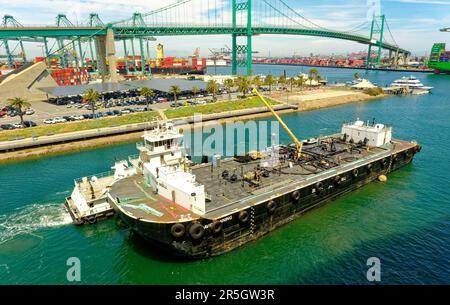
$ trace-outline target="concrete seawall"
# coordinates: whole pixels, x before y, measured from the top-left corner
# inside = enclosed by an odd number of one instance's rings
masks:
[[[98,138],[123,134],[138,132],[153,128],[155,123],[153,122],[149,122],[147,123],[140,123],[134,124],[81,131],[59,134],[29,138],[20,139],[0,142],[0,152],[7,152],[57,144]],[[266,107],[260,107],[256,108],[246,109],[226,112],[202,115],[202,121],[205,122],[214,120],[218,120],[236,117],[236,118],[244,116],[260,114],[269,112]],[[275,105],[274,109],[278,111],[289,110],[294,110],[298,109],[298,105]],[[193,123],[193,117],[182,119],[173,119],[175,125],[182,125],[188,123]]]

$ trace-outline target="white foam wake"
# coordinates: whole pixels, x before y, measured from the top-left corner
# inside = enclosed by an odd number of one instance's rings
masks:
[[[69,224],[72,222],[70,215],[67,212],[62,204],[55,204],[35,204],[17,209],[8,214],[0,215],[0,244],[12,239],[16,236],[22,234],[31,234],[37,230],[43,228],[48,228],[61,226]]]

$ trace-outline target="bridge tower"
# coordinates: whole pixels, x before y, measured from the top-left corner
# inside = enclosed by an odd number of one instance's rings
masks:
[[[366,63],[366,67],[369,68],[373,66],[378,67],[380,66],[381,55],[383,42],[383,37],[385,25],[385,15],[375,16],[374,14],[371,26],[370,39],[370,45],[369,43],[367,58]],[[375,64],[372,63],[372,48],[373,46],[377,48],[377,55]]]
[[[237,76],[237,67],[246,67],[246,73],[249,77],[252,72],[252,5],[251,0],[232,0],[232,25],[233,29],[232,40],[232,74]],[[237,27],[237,17],[238,13],[242,14],[246,11],[247,13],[247,23],[245,31],[243,31]],[[247,36],[247,45],[238,45],[237,40],[238,36]]]

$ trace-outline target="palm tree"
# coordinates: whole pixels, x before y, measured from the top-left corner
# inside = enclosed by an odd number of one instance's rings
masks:
[[[297,82],[301,89],[303,89],[304,82],[304,78],[303,75],[300,75],[297,81]]]
[[[297,84],[297,79],[296,81],[295,77],[292,77],[287,80],[287,81],[290,86],[290,90],[292,93],[293,89],[293,86]]]
[[[211,80],[208,81],[206,88],[207,92],[213,95],[213,100],[216,101],[216,95],[218,88],[218,84],[216,80],[211,79]]]
[[[314,80],[318,78],[319,74],[317,69],[316,68],[312,68],[309,72],[308,74],[309,74],[308,80],[309,78],[310,82],[310,86],[312,84],[312,80]]]
[[[154,91],[151,89],[147,87],[142,87],[140,91],[140,94],[146,98],[146,107],[148,112],[149,110],[150,99],[154,97],[155,95]]]
[[[21,120],[20,123],[23,127],[24,125],[23,115],[25,114],[25,111],[31,107],[31,104],[26,100],[20,97],[16,97],[8,99],[9,104],[8,105],[16,110]]]
[[[261,77],[258,75],[254,77],[252,82],[254,86],[258,89],[262,84]]]
[[[354,72],[354,77],[355,79],[359,79],[360,78],[360,74],[356,72],[355,74]]]
[[[181,91],[180,87],[177,85],[171,85],[169,91],[173,94],[174,98],[174,102],[177,102],[177,96]]]
[[[314,77],[314,76],[318,75],[318,70],[315,68],[313,68],[309,70],[308,74]]]
[[[96,91],[94,89],[90,88],[84,93],[83,97],[83,101],[89,104],[91,107],[93,118],[95,118],[95,109],[96,103],[100,98],[100,94]]]
[[[191,90],[194,96],[195,103],[196,101],[197,103],[197,95],[200,91],[200,88],[196,86],[193,86]]]
[[[239,92],[243,93],[244,98],[248,92],[250,89],[251,83],[248,77],[246,76],[239,76],[237,80],[237,83]]]
[[[225,79],[224,81],[224,85],[228,92],[229,96],[229,100],[231,100],[231,90],[235,85],[233,79]]]
[[[319,74],[318,76],[317,74],[316,79],[318,83],[318,85],[321,85],[320,80],[321,82],[322,78]]]
[[[282,85],[282,86],[286,84],[286,77],[283,75],[279,77],[277,81],[278,83],[278,85]]]
[[[265,77],[264,84],[269,87],[269,92],[271,92],[273,84],[275,83],[274,77],[270,74]]]

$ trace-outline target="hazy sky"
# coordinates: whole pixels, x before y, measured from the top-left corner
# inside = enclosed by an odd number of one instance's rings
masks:
[[[440,28],[450,26],[450,0],[336,0],[332,1],[323,0],[303,1],[283,0],[289,5],[308,19],[324,27],[343,30],[352,28],[368,20],[370,3],[380,3],[380,12],[386,15],[390,28],[398,44],[402,47],[410,50],[419,55],[428,54],[434,42],[450,42],[450,33],[439,32]],[[54,24],[56,15],[60,13],[67,14],[73,23],[80,23],[86,21],[90,12],[97,12],[105,23],[126,18],[136,11],[145,12],[176,2],[172,0],[136,0],[132,1],[114,0],[82,0],[78,1],[48,0],[0,0],[0,14],[12,14],[21,24]],[[342,53],[365,50],[366,46],[357,43],[318,37],[290,36],[275,36],[266,35],[254,37],[254,49],[264,56],[269,54],[277,56],[289,56],[295,54],[323,53],[321,54]],[[168,55],[190,55],[196,47],[200,47],[202,55],[208,55],[208,48],[219,48],[225,45],[231,45],[231,38],[227,36],[193,36],[189,37],[162,37],[157,40],[164,44]],[[41,51],[35,46],[27,44],[27,50],[33,55],[38,55]],[[200,0],[194,0],[194,9],[200,9],[198,5]],[[223,0],[209,0],[220,4]],[[118,53],[122,48],[118,46]]]

